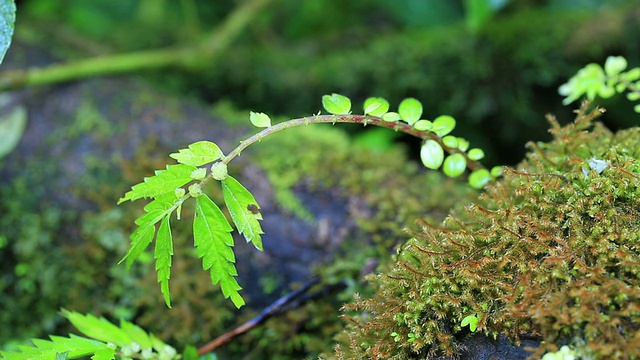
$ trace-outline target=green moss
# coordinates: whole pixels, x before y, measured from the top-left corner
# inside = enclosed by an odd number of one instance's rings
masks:
[[[459,340],[468,333],[459,325],[466,316],[478,314],[478,330],[489,336],[506,335],[515,342],[526,332],[545,341],[536,354],[580,341],[596,359],[640,358],[640,251],[640,198],[638,165],[640,157],[640,129],[636,128],[612,133],[599,123],[592,124],[591,119],[598,114],[581,112],[574,124],[561,127],[551,118],[554,140],[548,143],[529,144],[527,159],[514,170],[506,171],[504,179],[491,186],[464,214],[448,217],[442,227],[424,226],[422,231],[404,245],[392,270],[372,279],[379,290],[372,299],[357,299],[350,309],[368,314],[351,318],[355,322],[342,337],[345,344],[337,354],[337,358],[350,358],[358,353],[373,358],[421,358],[456,353]],[[608,167],[599,173],[590,167],[589,159],[605,160]],[[394,341],[390,333],[396,333],[400,341]]]

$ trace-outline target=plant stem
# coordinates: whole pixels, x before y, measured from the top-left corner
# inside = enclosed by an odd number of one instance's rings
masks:
[[[31,69],[9,71],[0,74],[0,91],[4,91],[29,86],[42,85],[74,80],[93,76],[118,74],[143,70],[150,70],[172,66],[188,68],[197,68],[204,64],[210,66],[212,60],[221,55],[233,41],[260,11],[264,7],[274,0],[251,0],[242,3],[213,31],[201,42],[192,46],[182,47],[175,47],[113,55],[81,60],[65,64],[55,64],[47,67]]]
[[[221,160],[228,164],[231,160],[240,155],[243,150],[255,143],[260,141],[270,135],[283,130],[294,127],[312,124],[329,123],[349,123],[379,126],[402,132],[416,137],[422,139],[431,139],[436,141],[441,145],[444,150],[450,154],[457,153],[461,153],[467,159],[467,168],[473,171],[479,169],[484,168],[481,164],[468,158],[466,153],[459,150],[459,149],[446,146],[438,136],[431,132],[418,130],[406,123],[398,121],[394,122],[388,122],[378,117],[359,115],[318,115],[294,119],[290,120],[268,127],[256,134],[243,141],[225,157]]]

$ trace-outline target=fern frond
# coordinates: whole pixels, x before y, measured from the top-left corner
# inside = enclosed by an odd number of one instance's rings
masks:
[[[161,286],[161,291],[164,297],[166,305],[171,308],[169,287],[170,271],[172,262],[173,248],[172,235],[169,222],[170,214],[168,214],[162,221],[158,230],[155,250],[156,268],[158,281]]]
[[[210,270],[211,278],[213,285],[220,283],[221,288],[225,298],[230,298],[236,307],[240,307],[245,304],[244,300],[241,296],[238,291],[242,289],[235,279],[237,275],[237,271],[235,267],[235,256],[233,250],[234,242],[231,232],[233,229],[218,206],[206,195],[202,195],[196,198],[196,206],[193,226],[194,244],[196,246],[198,257],[201,257],[203,261],[203,269]]]

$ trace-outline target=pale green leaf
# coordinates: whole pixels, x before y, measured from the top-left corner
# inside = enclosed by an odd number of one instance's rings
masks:
[[[140,345],[142,349],[152,349],[152,344],[150,336],[147,332],[138,326],[132,323],[125,320],[120,320],[120,327],[129,337],[133,341]]]
[[[155,253],[157,277],[161,287],[161,291],[164,297],[166,305],[171,308],[169,285],[170,273],[172,262],[173,248],[172,235],[169,222],[170,214],[168,214],[162,221],[159,227],[156,240]]]
[[[271,120],[269,116],[263,113],[258,113],[251,111],[250,114],[250,120],[253,125],[257,127],[270,127],[271,125]]]
[[[14,0],[4,0],[0,2],[0,63],[1,63],[10,45],[14,30],[16,8]]]
[[[477,328],[477,325],[479,320],[476,315],[469,315],[462,319],[461,326],[464,327],[468,325],[471,332],[475,332]]]
[[[433,126],[431,131],[439,136],[444,136],[448,134],[455,128],[456,122],[454,118],[448,115],[442,115],[433,120]]]
[[[262,251],[263,249],[261,236],[260,235],[264,233],[261,228],[260,224],[258,220],[262,220],[262,216],[260,212],[260,208],[252,194],[234,178],[229,176],[222,183],[224,201],[239,232],[244,235],[247,242],[251,242],[258,250]]]
[[[133,201],[142,198],[150,198],[170,192],[174,193],[176,188],[180,187],[192,181],[191,174],[196,168],[195,166],[180,164],[175,165],[167,165],[166,170],[157,170],[154,176],[144,178],[144,182],[132,186],[131,191],[127,192],[123,198],[119,199],[118,204],[128,200]]]
[[[459,146],[459,142],[457,137],[449,135],[445,136],[442,139],[443,144],[451,148],[456,148]]]
[[[456,139],[458,140],[458,144],[457,148],[461,151],[463,151],[463,152],[467,150],[470,144],[466,139],[459,137]]]
[[[463,155],[459,153],[454,154],[450,155],[444,160],[443,167],[442,171],[448,176],[454,178],[461,175],[466,169],[466,159]]]
[[[233,229],[218,206],[205,194],[196,198],[196,206],[193,226],[194,244],[197,250],[198,257],[202,258],[204,270],[210,270],[211,280],[214,285],[220,283],[222,291],[225,297],[231,299],[236,307],[240,307],[244,305],[244,301],[238,291],[242,289],[235,279],[237,272],[235,265],[235,256],[233,250],[234,242],[231,233]]]
[[[636,113],[640,113],[640,104],[638,104],[634,106],[634,110]]]
[[[383,120],[387,122],[396,122],[400,120],[401,120],[400,116],[398,113],[394,112],[386,112],[382,117]]]
[[[414,98],[406,98],[399,104],[398,112],[401,118],[406,122],[411,125],[420,119],[423,111],[423,107],[420,101]]]
[[[473,188],[480,189],[487,185],[491,181],[492,177],[489,171],[485,169],[479,169],[472,172],[469,176],[468,182]]]
[[[503,171],[503,167],[501,166],[494,166],[491,170],[490,172],[491,176],[496,178],[502,175]]]
[[[423,163],[427,168],[436,170],[442,165],[444,158],[444,151],[439,143],[434,140],[428,139],[430,140],[426,140],[421,149],[420,156]]]
[[[77,312],[73,312],[63,309],[62,310],[62,314],[81,332],[86,336],[94,339],[109,343],[109,342],[121,347],[131,344],[133,341],[126,332],[121,329],[104,318],[98,318],[90,314],[84,315]]]
[[[27,121],[27,112],[23,106],[13,106],[9,104],[10,100],[9,95],[3,94],[0,98],[0,109],[3,109],[0,113],[0,159],[1,159],[11,152],[18,144],[26,127]]]
[[[351,107],[351,103],[350,99],[344,96],[339,94],[334,93],[330,95],[325,95],[322,97],[322,101],[324,109],[331,114],[338,115],[346,115],[350,113]]]
[[[115,349],[110,348],[106,348],[106,349],[97,350],[93,356],[90,358],[93,360],[111,360],[115,359]]]
[[[219,147],[215,143],[208,141],[199,141],[188,146],[188,149],[182,149],[177,153],[173,153],[168,156],[178,161],[179,163],[196,167],[212,162],[221,158],[223,154]]]
[[[431,121],[422,119],[414,123],[413,126],[416,129],[422,131],[430,131],[432,128],[433,124]]]
[[[608,56],[605,62],[604,69],[605,73],[609,76],[613,76],[618,74],[627,68],[627,60],[622,56]]]
[[[371,97],[365,100],[363,108],[364,108],[364,114],[372,116],[381,117],[387,113],[389,109],[389,105],[388,101],[382,98],[378,97]]]
[[[474,148],[469,150],[468,155],[469,159],[472,160],[477,161],[482,159],[485,155],[483,150],[478,148]]]

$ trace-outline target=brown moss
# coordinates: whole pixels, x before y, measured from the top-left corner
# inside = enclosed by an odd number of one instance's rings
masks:
[[[342,337],[344,343],[336,354],[339,359],[360,353],[372,358],[422,358],[457,354],[459,341],[469,332],[459,325],[464,317],[477,314],[479,331],[489,336],[506,335],[516,343],[524,334],[544,340],[535,357],[564,344],[582,347],[596,359],[618,358],[631,359],[640,357],[640,227],[640,192],[639,187],[640,129],[634,128],[613,134],[600,123],[591,123],[598,111],[586,115],[583,109],[574,123],[562,128],[551,118],[554,140],[548,143],[529,144],[530,152],[516,170],[506,171],[504,178],[490,187],[465,213],[447,218],[443,227],[423,226],[423,231],[405,244],[393,269],[374,278],[378,291],[373,299],[358,299],[346,309],[361,312],[359,316],[346,316],[353,323]],[[589,159],[605,160],[608,165],[600,174],[589,166]]]

